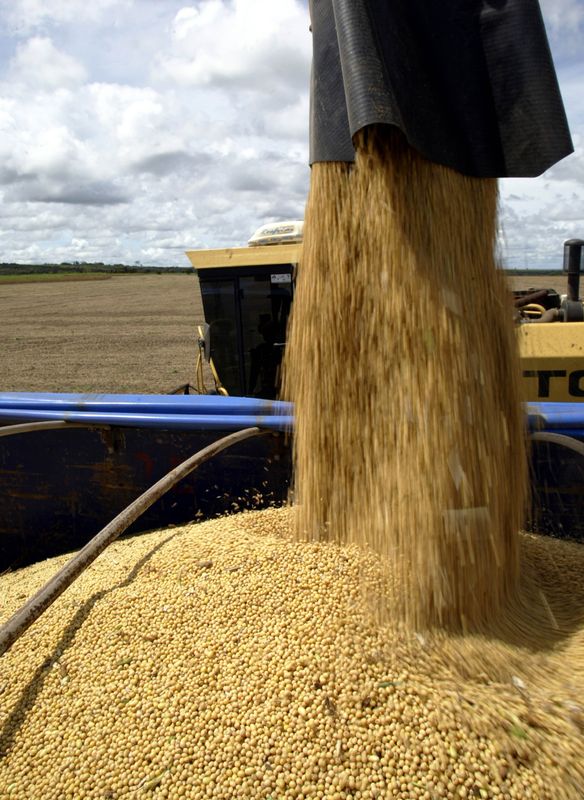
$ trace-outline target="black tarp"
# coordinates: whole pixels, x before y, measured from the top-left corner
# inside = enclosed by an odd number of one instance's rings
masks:
[[[570,135],[540,10],[537,0],[310,0],[314,50],[311,95],[310,161],[352,161],[355,156],[351,137],[364,126],[381,123],[396,126],[424,157],[465,174],[483,177],[536,176],[573,151]]]

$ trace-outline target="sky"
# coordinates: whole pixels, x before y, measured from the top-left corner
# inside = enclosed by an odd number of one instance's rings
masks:
[[[188,266],[185,249],[244,245],[259,225],[276,220],[302,219],[308,186],[308,98],[311,51],[307,0],[111,0],[0,0],[0,262],[30,263],[88,261],[92,262]],[[563,240],[584,235],[584,0],[540,0],[576,151],[539,178],[501,180],[501,250],[506,267],[561,268]]]

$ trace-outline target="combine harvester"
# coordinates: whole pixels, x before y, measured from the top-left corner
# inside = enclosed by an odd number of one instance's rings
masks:
[[[35,393],[0,393],[0,570],[10,569],[81,547],[119,514],[119,529],[135,532],[286,501],[290,485],[292,410],[289,404],[277,401],[287,323],[294,295],[294,277],[301,251],[302,223],[292,222],[262,227],[244,248],[191,251],[187,254],[198,274],[207,324],[199,339],[200,357],[205,356],[211,365],[216,387],[206,395],[87,395]],[[564,265],[568,278],[567,295],[536,288],[515,296],[526,414],[531,440],[532,502],[526,525],[535,531],[584,540],[584,306],[578,295],[583,241],[566,242]],[[173,485],[155,490],[144,511],[124,512],[137,497],[174,470],[192,455],[237,431],[254,428],[267,434],[237,441]]]

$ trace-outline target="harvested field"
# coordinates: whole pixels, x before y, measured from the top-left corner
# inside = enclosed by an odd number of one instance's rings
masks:
[[[165,392],[193,379],[196,354],[196,325],[204,321],[198,281],[194,274],[113,276],[109,280],[48,282],[12,284],[0,283],[0,391],[155,392]],[[548,287],[565,292],[565,277],[554,275],[517,276],[512,279],[513,288]]]
[[[532,276],[527,275],[513,276],[508,279],[512,290],[525,290],[531,288],[539,288],[554,289],[560,294],[565,294],[567,285],[567,276],[563,274],[555,273],[548,275],[537,274]]]
[[[2,342],[0,357],[0,391],[104,392],[163,393],[187,382],[193,382],[196,356],[197,324],[204,321],[198,280],[194,274],[115,276],[108,280],[34,283],[13,285],[0,284],[0,335]]]

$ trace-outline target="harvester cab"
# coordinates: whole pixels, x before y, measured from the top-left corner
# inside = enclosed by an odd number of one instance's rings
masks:
[[[281,377],[281,363],[286,340],[286,328],[293,298],[294,272],[299,258],[302,222],[288,222],[283,224],[262,226],[251,238],[247,247],[211,250],[190,251],[187,255],[198,273],[207,328],[205,349],[208,356],[217,389],[223,388],[231,395],[275,399],[278,395]]]

